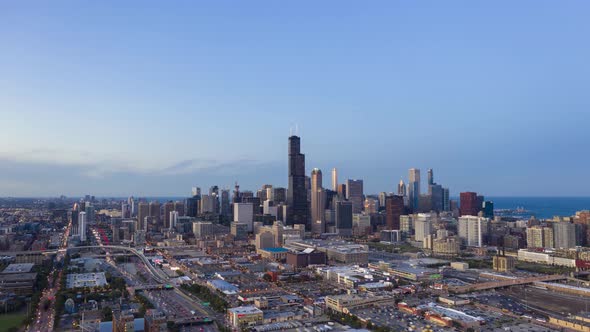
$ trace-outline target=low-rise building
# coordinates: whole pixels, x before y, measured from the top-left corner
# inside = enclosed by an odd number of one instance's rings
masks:
[[[569,258],[555,256],[553,252],[549,251],[540,251],[524,249],[520,249],[517,256],[518,260],[543,264],[552,265],[571,267],[576,267],[576,260]]]
[[[284,248],[280,247],[276,247],[278,248],[262,248],[257,250],[257,254],[258,253],[264,258],[271,259],[277,261],[282,261],[286,259],[288,250]]]
[[[381,303],[394,302],[395,298],[392,296],[378,296],[370,294],[364,293],[362,294],[329,295],[325,298],[326,306],[327,308],[338,312],[345,313],[349,313],[353,309]]]
[[[232,327],[237,328],[241,328],[249,326],[256,325],[262,323],[263,319],[263,311],[259,309],[254,306],[242,306],[240,307],[231,308],[227,310],[227,317],[228,321]]]
[[[103,272],[96,273],[67,274],[66,286],[68,289],[75,288],[96,287],[100,287],[104,286],[108,284],[106,280],[105,273]]]

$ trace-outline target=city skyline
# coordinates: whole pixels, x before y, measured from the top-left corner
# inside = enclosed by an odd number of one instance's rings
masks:
[[[448,186],[455,197],[460,190],[482,192],[492,196],[590,196],[586,166],[590,159],[583,151],[590,134],[576,124],[588,123],[590,115],[585,86],[590,85],[589,46],[577,38],[580,32],[590,30],[583,3],[575,5],[503,2],[475,6],[465,2],[431,2],[429,6],[383,2],[372,6],[326,2],[312,7],[271,4],[187,3],[174,6],[141,6],[137,3],[115,9],[106,2],[84,5],[55,6],[39,3],[33,8],[21,3],[0,3],[0,41],[4,47],[0,57],[0,121],[4,124],[0,141],[0,196],[43,196],[96,194],[102,196],[183,196],[192,185],[231,187],[236,180],[249,190],[267,182],[286,187],[285,137],[297,123],[307,157],[306,176],[316,167],[327,173],[336,166],[342,184],[347,179],[363,179],[366,192],[395,191],[396,184],[407,177],[408,168],[435,169],[440,182]]]

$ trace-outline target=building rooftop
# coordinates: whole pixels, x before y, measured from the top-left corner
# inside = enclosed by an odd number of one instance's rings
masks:
[[[262,250],[267,251],[273,253],[283,253],[288,251],[288,250],[282,247],[268,247],[270,248],[259,249]]]
[[[237,307],[228,309],[228,313],[229,312],[233,314],[239,314],[237,315],[244,314],[256,314],[263,313],[263,311],[254,306],[240,306],[242,307]]]
[[[67,279],[66,283],[68,288],[94,287],[98,287],[103,286],[108,284],[105,276],[104,272],[100,272],[96,273],[71,274],[67,274]]]
[[[4,274],[13,273],[27,273],[31,271],[34,265],[33,263],[29,263],[15,264],[14,263],[9,265],[0,273]]]
[[[236,294],[239,290],[239,288],[223,280],[211,280],[207,282],[217,289],[224,293],[228,295],[232,294]]]

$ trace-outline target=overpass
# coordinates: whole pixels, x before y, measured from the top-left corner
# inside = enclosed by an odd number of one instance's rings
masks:
[[[545,276],[522,278],[508,279],[496,281],[473,284],[461,286],[454,286],[448,288],[449,292],[458,294],[463,293],[493,289],[506,287],[518,285],[531,284],[538,282],[554,281],[559,280],[567,279],[567,276],[561,275],[547,275]]]
[[[167,275],[162,271],[154,267],[148,259],[142,253],[131,247],[112,245],[96,245],[92,246],[87,246],[71,247],[66,250],[85,249],[111,249],[128,251],[138,257],[146,266],[148,270],[155,280],[161,283],[166,283],[169,279]]]

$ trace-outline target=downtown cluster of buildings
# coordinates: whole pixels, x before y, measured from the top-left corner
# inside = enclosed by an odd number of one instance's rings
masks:
[[[489,246],[511,250],[528,249],[570,249],[586,245],[588,238],[588,219],[583,212],[577,217],[548,220],[518,220],[512,217],[494,216],[494,203],[474,192],[460,192],[458,201],[450,198],[449,189],[435,182],[433,169],[427,171],[427,192],[422,192],[420,169],[410,168],[407,185],[402,179],[394,192],[383,192],[376,194],[365,194],[362,179],[348,179],[340,184],[337,169],[331,169],[329,185],[325,185],[322,171],[314,167],[308,177],[305,171],[305,156],[301,151],[301,138],[292,135],[288,141],[288,189],[267,184],[255,191],[241,191],[237,182],[231,196],[229,190],[213,186],[205,193],[198,187],[193,188],[191,197],[175,201],[144,200],[131,197],[121,205],[120,215],[111,219],[109,242],[143,244],[146,240],[180,244],[213,235],[218,224],[229,226],[229,232],[235,239],[247,240],[251,233],[257,249],[278,248],[306,238],[325,239],[335,237],[351,240],[358,239],[376,240],[387,243],[408,243],[435,256],[456,256],[465,247],[481,248]],[[84,241],[87,230],[86,224],[96,219],[93,204],[83,201],[76,204],[72,210],[73,234]]]

